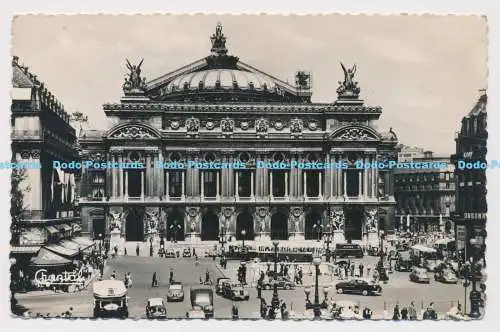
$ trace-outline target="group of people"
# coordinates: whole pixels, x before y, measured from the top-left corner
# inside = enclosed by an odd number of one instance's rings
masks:
[[[274,319],[278,318],[278,312],[279,312],[281,319],[288,319],[289,317],[289,311],[287,306],[285,302],[281,300],[280,299],[280,303],[276,306],[272,304],[268,305],[264,298],[259,298],[261,299],[260,308],[260,314],[261,318],[266,319]]]

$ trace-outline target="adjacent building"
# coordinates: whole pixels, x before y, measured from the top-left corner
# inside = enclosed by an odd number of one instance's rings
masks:
[[[357,67],[347,68],[343,65],[344,79],[338,86],[336,102],[312,103],[311,73],[303,71],[296,72],[294,85],[252,66],[229,54],[222,26],[218,25],[211,39],[211,53],[199,60],[147,81],[141,75],[142,60],[137,66],[127,61],[129,74],[123,86],[124,95],[119,102],[103,105],[104,112],[113,125],[105,131],[87,130],[81,138],[82,159],[116,163],[114,168],[86,168],[82,175],[80,203],[84,230],[96,238],[108,237],[128,241],[142,241],[153,235],[161,235],[169,239],[197,241],[215,241],[222,233],[237,239],[256,240],[315,240],[325,231],[333,231],[338,241],[361,240],[376,235],[379,229],[391,232],[394,227],[394,213],[393,172],[389,170],[356,169],[355,161],[371,162],[397,159],[397,137],[393,131],[382,133],[375,130],[375,124],[383,112],[381,106],[367,106],[359,97],[360,89],[354,78]],[[134,162],[142,164],[142,168],[129,168]]]
[[[413,232],[422,232],[444,231],[450,234],[454,230],[451,216],[455,209],[455,194],[454,165],[451,161],[449,156],[434,155],[431,151],[425,151],[419,148],[402,146],[400,153],[403,159],[398,162],[418,162],[441,163],[447,167],[436,169],[396,169],[394,187],[396,203],[396,228]]]
[[[484,244],[484,239],[486,232],[487,201],[486,196],[487,191],[486,186],[486,170],[481,168],[473,169],[464,168],[461,164],[466,163],[486,163],[487,143],[488,134],[487,129],[487,94],[483,93],[470,112],[462,119],[461,130],[457,132],[455,140],[456,144],[456,153],[451,157],[457,166],[455,171],[456,187],[456,212],[454,219],[456,226],[457,249],[469,252],[474,249],[470,243],[470,239],[474,238]]]
[[[75,205],[75,173],[53,168],[53,160],[68,162],[79,160],[75,131],[70,124],[70,117],[62,105],[40,80],[27,67],[20,64],[18,57],[14,57],[12,62],[13,78],[11,115],[12,161],[25,164],[25,168],[21,172],[24,179],[18,186],[23,195],[24,212],[19,216],[13,216],[13,235],[11,253],[21,265],[28,264],[28,260],[37,254],[43,246],[51,250],[53,259],[58,253],[70,258],[77,255],[77,244],[66,241],[81,232],[80,220]],[[85,249],[90,243],[83,241],[80,249]]]

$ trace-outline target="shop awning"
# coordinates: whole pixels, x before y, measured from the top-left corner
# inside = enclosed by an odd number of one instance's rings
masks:
[[[64,240],[60,242],[59,245],[67,249],[71,250],[75,250],[77,251],[82,249],[82,246],[79,244],[69,240]]]
[[[46,229],[50,234],[55,234],[59,233],[59,230],[53,226],[47,226]]]
[[[72,231],[73,229],[73,228],[66,224],[61,224],[60,226],[59,224],[59,229],[60,229],[65,232]]]
[[[31,263],[32,265],[41,267],[44,266],[63,266],[71,263],[71,261],[52,252],[44,248],[41,248],[37,256],[31,259]]]
[[[59,255],[72,258],[78,254],[78,250],[70,249],[64,247],[60,245],[54,244],[50,244],[52,245],[47,245],[45,248]]]
[[[81,245],[81,249],[84,250],[94,245],[95,243],[91,240],[87,238],[83,237],[75,237],[70,240],[80,245]]]
[[[34,254],[38,252],[40,250],[41,246],[12,246],[10,250],[11,253],[18,254]]]

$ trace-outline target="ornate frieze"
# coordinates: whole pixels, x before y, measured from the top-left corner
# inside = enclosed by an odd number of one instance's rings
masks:
[[[239,122],[239,127],[244,131],[245,131],[252,127],[252,123],[250,121],[246,120],[243,120]]]
[[[256,126],[256,132],[259,137],[267,137],[269,127],[269,123],[267,119],[261,118],[257,120],[256,123],[255,128]]]
[[[289,218],[293,225],[293,232],[300,233],[304,231],[303,229],[304,219],[304,214],[303,207],[293,207],[290,209],[290,213]]]
[[[303,122],[302,120],[298,118],[295,118],[291,120],[290,127],[290,134],[295,137],[299,137],[302,135],[303,127]]]
[[[333,231],[342,231],[344,230],[345,220],[344,212],[342,208],[332,208],[330,211],[330,217],[329,215],[330,223],[332,226]]]
[[[232,134],[233,133],[235,124],[234,120],[229,118],[226,118],[221,120],[221,129],[223,134],[227,136]]]
[[[197,136],[199,131],[200,125],[200,120],[196,118],[192,117],[186,120],[186,125],[187,135],[190,136]]]
[[[315,131],[319,129],[319,123],[316,121],[310,121],[307,126],[311,131]]]
[[[376,232],[378,229],[378,214],[377,209],[373,208],[374,209],[365,210],[365,216],[366,218],[365,223],[366,231],[369,232]]]
[[[271,122],[271,126],[277,131],[279,131],[283,130],[286,126],[287,125],[286,122],[279,119],[278,120],[274,120]]]
[[[192,233],[200,233],[201,230],[200,225],[200,208],[198,207],[186,207],[185,212],[186,210],[185,216],[186,220],[185,221],[189,227],[189,232]]]
[[[353,141],[357,141],[376,140],[378,139],[373,133],[364,128],[358,127],[351,127],[343,130],[334,135],[334,139],[336,140]]]
[[[218,121],[210,119],[208,120],[206,120],[202,121],[202,126],[208,130],[212,130],[218,126]]]
[[[157,138],[157,135],[149,129],[147,128],[135,125],[131,125],[133,126],[128,126],[120,129],[116,131],[110,136],[111,138],[130,139],[142,139],[147,138],[145,139]]]

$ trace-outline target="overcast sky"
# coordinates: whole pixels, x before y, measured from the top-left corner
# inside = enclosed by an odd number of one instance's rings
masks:
[[[367,105],[379,105],[383,107],[383,114],[378,124],[379,130],[386,131],[392,126],[402,144],[419,146],[440,153],[451,153],[455,150],[454,132],[459,130],[460,120],[473,106],[479,95],[478,89],[486,88],[487,66],[487,27],[485,18],[474,16],[359,16],[339,15],[317,16],[203,16],[135,15],[131,16],[80,15],[76,16],[19,16],[13,22],[13,53],[39,77],[65,106],[67,112],[80,111],[88,115],[92,127],[105,130],[107,124],[101,104],[118,101],[122,94],[121,86],[126,73],[125,58],[136,64],[143,57],[143,75],[150,80],[208,55],[211,46],[209,37],[215,30],[216,22],[221,21],[230,54],[238,56],[241,60],[279,78],[293,82],[296,70],[311,71],[313,76],[313,102],[333,102],[336,98],[337,82],[344,77],[339,62],[358,65],[357,79],[361,88],[361,96]]]

